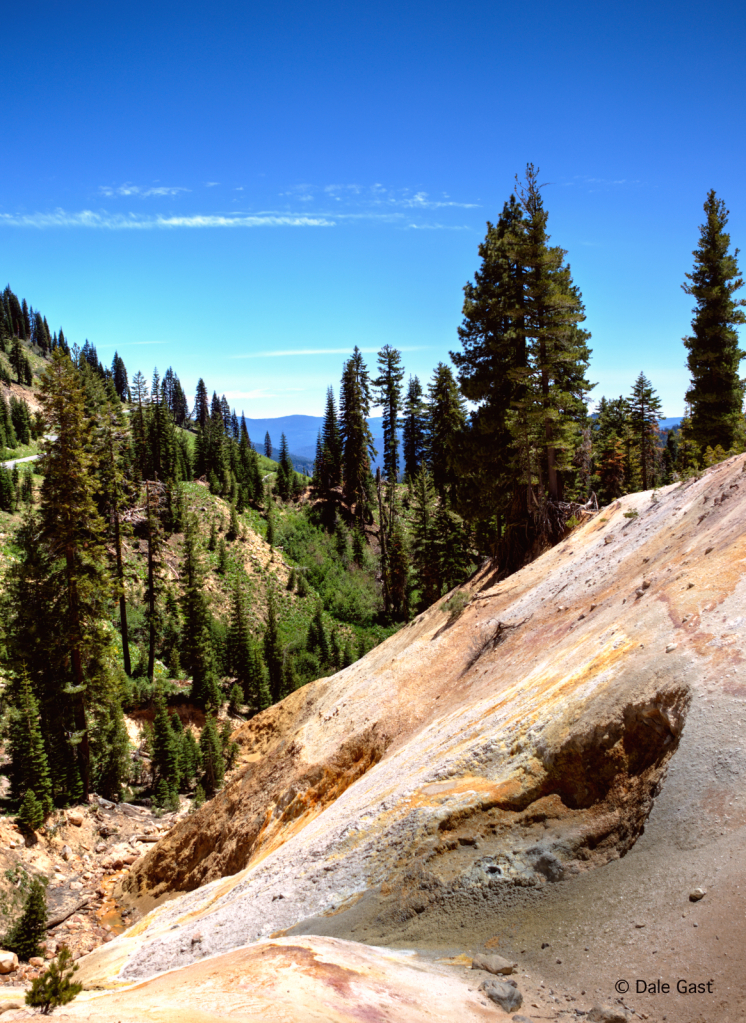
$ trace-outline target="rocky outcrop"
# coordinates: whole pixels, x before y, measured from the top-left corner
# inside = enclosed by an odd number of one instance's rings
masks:
[[[458,929],[474,936],[482,919],[532,919],[567,890],[582,892],[593,876],[624,860],[648,827],[645,849],[682,848],[706,842],[712,833],[712,804],[738,800],[746,759],[735,736],[713,748],[713,696],[734,706],[746,693],[740,670],[746,626],[746,594],[741,579],[746,552],[745,459],[738,456],[692,481],[617,501],[517,575],[500,580],[487,564],[462,590],[468,603],[455,618],[447,597],[349,669],[305,687],[239,730],[244,767],[223,793],[179,825],[137,864],[124,883],[122,894],[145,909],[169,896],[126,934],[84,961],[83,976],[91,984],[148,977],[284,933],[357,937],[376,944],[420,944],[451,940]]]

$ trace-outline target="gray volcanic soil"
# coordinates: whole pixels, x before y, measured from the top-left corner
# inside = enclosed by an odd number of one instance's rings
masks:
[[[378,945],[415,949],[426,955],[445,957],[491,951],[512,959],[533,978],[520,983],[525,1000],[522,1012],[529,1015],[542,979],[540,1007],[589,1008],[597,1001],[615,1003],[620,997],[613,987],[618,980],[628,980],[631,989],[620,1001],[638,1014],[673,1023],[733,1023],[746,1019],[746,876],[746,794],[742,787],[746,772],[746,672],[742,668],[724,677],[699,680],[710,692],[692,702],[680,743],[642,837],[625,856],[597,869],[535,889],[501,885],[480,890],[488,896],[475,901],[467,892],[393,927],[389,913],[383,927],[380,912],[386,900],[372,891],[347,912],[301,922],[288,933],[328,935]],[[675,986],[681,978],[689,982],[713,982],[711,994],[678,994]],[[660,979],[670,984],[670,993],[636,993],[637,979],[652,983]],[[708,890],[704,899],[692,904],[688,893],[700,885]]]

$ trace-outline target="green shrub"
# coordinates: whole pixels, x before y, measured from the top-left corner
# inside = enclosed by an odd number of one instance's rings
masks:
[[[443,604],[443,609],[448,615],[450,620],[453,621],[457,619],[468,605],[470,601],[469,595],[461,591],[459,591]]]

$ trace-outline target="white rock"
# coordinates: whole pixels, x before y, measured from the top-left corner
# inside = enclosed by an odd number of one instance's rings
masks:
[[[15,953],[3,950],[0,950],[0,974],[8,974],[14,972],[18,966],[18,958]]]

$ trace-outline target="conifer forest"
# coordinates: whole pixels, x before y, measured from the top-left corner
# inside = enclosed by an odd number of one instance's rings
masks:
[[[738,328],[745,322],[737,255],[730,241],[726,203],[712,190],[706,198],[691,271],[681,285],[692,301],[692,327],[681,348],[691,379],[682,422],[663,430],[661,401],[643,366],[630,368],[627,393],[591,400],[592,351],[583,298],[564,249],[553,241],[538,173],[531,164],[479,246],[473,278],[464,287],[463,318],[448,362],[437,363],[428,381],[407,373],[402,353],[384,342],[369,363],[354,344],[337,380],[329,382],[312,475],[297,471],[285,437],[250,436],[244,415],[210,388],[208,363],[194,393],[187,394],[174,367],[143,372],[116,355],[104,365],[93,343],[72,344],[50,310],[40,312],[6,286],[0,305],[0,522],[2,717],[9,785],[2,808],[32,830],[40,828],[56,808],[85,800],[90,794],[168,809],[186,797],[198,805],[218,792],[236,757],[232,728],[311,681],[344,669],[491,560],[497,579],[509,575],[567,536],[587,513],[630,492],[656,490],[746,449]],[[368,420],[376,408],[383,417],[383,450],[376,452]]]

